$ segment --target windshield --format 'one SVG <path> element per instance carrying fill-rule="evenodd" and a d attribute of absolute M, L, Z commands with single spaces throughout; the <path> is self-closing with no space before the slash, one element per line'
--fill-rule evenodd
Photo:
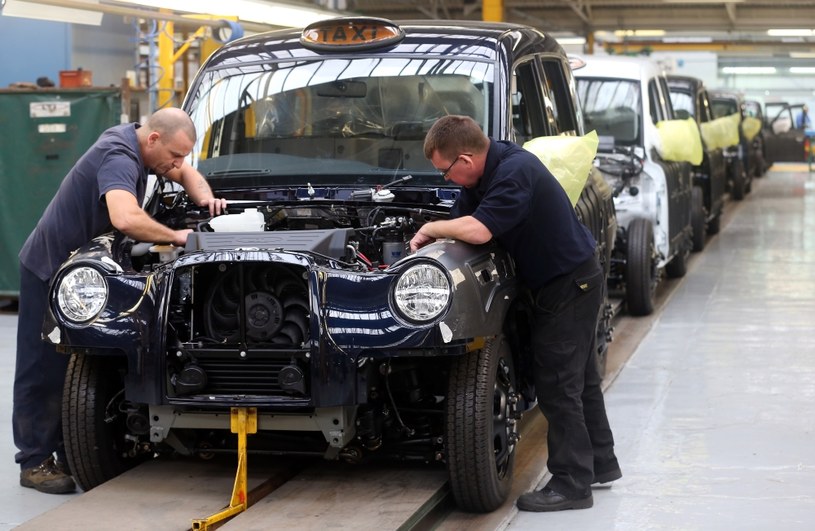
<path fill-rule="evenodd" d="M 447 59 L 371 58 L 278 62 L 244 65 L 203 72 L 195 93 L 188 106 L 199 137 L 192 153 L 192 163 L 216 187 L 300 184 L 306 181 L 317 184 L 380 184 L 408 174 L 429 184 L 444 185 L 439 173 L 423 155 L 423 140 L 430 126 L 440 117 L 447 114 L 464 114 L 473 117 L 488 132 L 491 108 L 493 69 L 492 63 Z"/>
<path fill-rule="evenodd" d="M 596 130 L 598 135 L 613 137 L 616 145 L 641 145 L 642 102 L 639 82 L 626 80 L 595 79 L 581 78 L 577 82 L 577 90 L 584 113 L 585 128 L 587 131 Z"/>

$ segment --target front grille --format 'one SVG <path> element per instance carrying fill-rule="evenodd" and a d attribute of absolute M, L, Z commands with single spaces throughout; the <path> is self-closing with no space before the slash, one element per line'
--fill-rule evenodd
<path fill-rule="evenodd" d="M 301 266 L 277 262 L 209 262 L 175 269 L 169 307 L 166 346 L 167 376 L 170 383 L 169 395 L 178 397 L 204 394 L 307 397 L 309 376 L 306 355 L 310 338 L 310 310 L 307 268 Z"/>
<path fill-rule="evenodd" d="M 283 395 L 300 396 L 306 395 L 290 387 L 281 386 L 280 374 L 283 369 L 290 371 L 299 370 L 303 377 L 308 374 L 307 365 L 292 356 L 282 356 L 275 352 L 248 353 L 245 358 L 241 358 L 239 353 L 216 352 L 196 352 L 195 356 L 199 367 L 204 371 L 207 377 L 207 385 L 199 394 Z M 303 390 L 307 392 L 307 381 L 303 380 Z"/>

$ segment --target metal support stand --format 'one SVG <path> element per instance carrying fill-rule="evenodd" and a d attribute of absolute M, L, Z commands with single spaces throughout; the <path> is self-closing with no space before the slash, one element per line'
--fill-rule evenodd
<path fill-rule="evenodd" d="M 257 432 L 257 408 L 232 407 L 231 411 L 230 424 L 231 432 L 238 434 L 238 465 L 230 503 L 227 508 L 206 518 L 192 520 L 192 529 L 206 531 L 215 523 L 220 522 L 246 510 L 248 506 L 247 469 L 247 461 L 246 440 L 247 434 L 253 434 Z"/>

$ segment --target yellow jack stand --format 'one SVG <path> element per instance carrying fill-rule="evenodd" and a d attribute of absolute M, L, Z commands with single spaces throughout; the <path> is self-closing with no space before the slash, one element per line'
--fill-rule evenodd
<path fill-rule="evenodd" d="M 192 520 L 192 530 L 208 531 L 214 523 L 220 522 L 246 510 L 248 506 L 247 469 L 247 461 L 246 440 L 247 434 L 253 434 L 257 432 L 257 408 L 232 407 L 231 411 L 230 424 L 231 432 L 238 434 L 238 467 L 230 503 L 227 508 L 206 518 Z"/>

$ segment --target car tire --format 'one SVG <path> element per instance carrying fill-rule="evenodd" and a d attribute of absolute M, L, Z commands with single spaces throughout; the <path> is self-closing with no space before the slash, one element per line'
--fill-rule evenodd
<path fill-rule="evenodd" d="M 657 281 L 656 256 L 653 234 L 653 227 L 651 221 L 643 218 L 636 218 L 628 226 L 626 262 L 626 301 L 629 314 L 636 316 L 648 315 L 653 312 L 655 290 Z"/>
<path fill-rule="evenodd" d="M 701 252 L 704 248 L 706 240 L 706 215 L 704 203 L 704 193 L 701 187 L 695 185 L 692 189 L 691 200 L 691 217 L 692 239 L 692 252 Z"/>
<path fill-rule="evenodd" d="M 764 155 L 764 149 L 763 142 L 760 137 L 756 140 L 755 153 L 755 158 L 756 160 L 754 166 L 754 177 L 759 178 L 765 175 L 767 170 L 767 166 L 766 161 Z"/>
<path fill-rule="evenodd" d="M 721 220 L 721 211 L 707 221 L 707 232 L 709 235 L 713 235 L 717 234 L 720 230 Z"/>
<path fill-rule="evenodd" d="M 62 420 L 66 457 L 76 483 L 83 491 L 87 491 L 120 474 L 147 459 L 148 455 L 132 458 L 124 457 L 128 454 L 125 448 L 126 416 L 118 407 L 124 399 L 123 360 L 106 356 L 96 356 L 74 353 L 69 361 L 63 394 Z"/>
<path fill-rule="evenodd" d="M 501 506 L 509 495 L 512 483 L 517 436 L 514 402 L 517 398 L 514 384 L 510 350 L 506 341 L 500 336 L 487 340 L 482 348 L 463 355 L 452 361 L 448 384 L 445 429 L 447 452 L 447 466 L 451 491 L 459 508 L 471 512 L 490 512 Z"/>
<path fill-rule="evenodd" d="M 747 179 L 743 163 L 738 157 L 728 168 L 731 173 L 730 178 L 732 185 L 731 192 L 733 199 L 738 200 L 744 199 L 746 192 L 746 183 Z"/>
<path fill-rule="evenodd" d="M 689 247 L 684 247 L 683 249 L 679 250 L 665 267 L 665 270 L 668 277 L 673 278 L 680 278 L 685 276 L 687 272 L 687 262 L 690 252 Z"/>

